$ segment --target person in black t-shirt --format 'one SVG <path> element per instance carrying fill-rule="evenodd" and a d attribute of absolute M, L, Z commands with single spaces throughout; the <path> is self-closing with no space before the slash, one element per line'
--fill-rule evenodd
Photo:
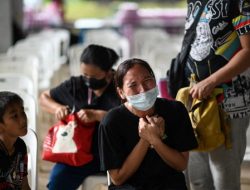
<path fill-rule="evenodd" d="M 111 67 L 118 61 L 118 56 L 115 51 L 109 48 L 92 44 L 84 49 L 80 59 L 81 62 L 80 67 L 82 75 L 77 77 L 72 77 L 54 88 L 43 92 L 40 97 L 40 103 L 43 109 L 48 112 L 55 115 L 58 120 L 62 119 L 74 109 L 80 119 L 84 122 L 96 122 L 96 124 L 92 142 L 92 148 L 93 160 L 85 165 L 78 167 L 60 163 L 56 163 L 51 173 L 48 188 L 52 190 L 66 190 L 77 189 L 86 177 L 100 172 L 99 156 L 98 151 L 98 129 L 99 123 L 108 110 L 120 104 L 120 100 L 116 92 L 113 82 L 113 76 L 115 72 Z"/>
<path fill-rule="evenodd" d="M 27 134 L 27 117 L 24 111 L 23 102 L 20 96 L 12 92 L 6 91 L 1 91 L 0 94 L 0 190 L 30 190 L 27 177 L 27 163 L 28 159 L 26 146 L 24 142 L 20 137 Z"/>
<path fill-rule="evenodd" d="M 140 59 L 129 59 L 120 64 L 115 75 L 115 80 L 118 92 L 124 103 L 118 107 L 111 109 L 106 115 L 102 121 L 99 128 L 99 148 L 102 170 L 108 170 L 111 177 L 111 184 L 108 189 L 141 190 L 183 190 L 187 189 L 183 172 L 182 171 L 186 169 L 190 150 L 197 147 L 197 143 L 187 111 L 182 103 L 161 98 L 157 98 L 158 94 L 158 90 L 153 72 L 148 63 Z"/>

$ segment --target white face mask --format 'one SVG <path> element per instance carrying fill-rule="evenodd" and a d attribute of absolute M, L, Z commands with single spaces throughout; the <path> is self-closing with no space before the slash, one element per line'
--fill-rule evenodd
<path fill-rule="evenodd" d="M 128 103 L 132 106 L 138 110 L 143 111 L 145 111 L 151 108 L 154 104 L 159 93 L 157 87 L 154 88 L 148 91 L 135 95 L 130 96 L 126 96 Z"/>

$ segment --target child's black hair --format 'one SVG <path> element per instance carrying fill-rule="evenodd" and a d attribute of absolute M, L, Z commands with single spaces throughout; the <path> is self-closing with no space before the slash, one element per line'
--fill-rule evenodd
<path fill-rule="evenodd" d="M 3 117 L 7 108 L 13 104 L 23 104 L 23 100 L 18 94 L 8 91 L 0 91 L 0 122 L 3 123 Z"/>

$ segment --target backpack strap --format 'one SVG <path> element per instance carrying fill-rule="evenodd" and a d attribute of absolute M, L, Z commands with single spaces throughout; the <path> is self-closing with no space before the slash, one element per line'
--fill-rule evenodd
<path fill-rule="evenodd" d="M 196 27 L 200 18 L 201 15 L 206 5 L 208 0 L 205 0 L 202 4 L 200 8 L 198 13 L 189 29 L 186 31 L 182 44 L 182 48 L 180 54 L 180 62 L 183 63 L 187 56 L 191 48 L 191 45 L 195 38 L 196 34 Z"/>

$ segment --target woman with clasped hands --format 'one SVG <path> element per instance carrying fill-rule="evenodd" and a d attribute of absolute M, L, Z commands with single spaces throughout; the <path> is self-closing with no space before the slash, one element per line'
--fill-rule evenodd
<path fill-rule="evenodd" d="M 160 98 L 157 98 L 158 94 L 158 90 L 154 74 L 148 63 L 140 59 L 129 59 L 120 64 L 115 75 L 115 81 L 118 93 L 124 103 L 121 105 L 110 110 L 101 122 L 99 130 L 99 147 L 101 162 L 101 168 L 108 171 L 111 177 L 111 184 L 108 189 L 141 190 L 186 190 L 185 178 L 182 171 L 186 169 L 188 160 L 189 150 L 197 147 L 197 143 L 193 131 L 188 114 L 183 104 L 179 102 Z"/>

